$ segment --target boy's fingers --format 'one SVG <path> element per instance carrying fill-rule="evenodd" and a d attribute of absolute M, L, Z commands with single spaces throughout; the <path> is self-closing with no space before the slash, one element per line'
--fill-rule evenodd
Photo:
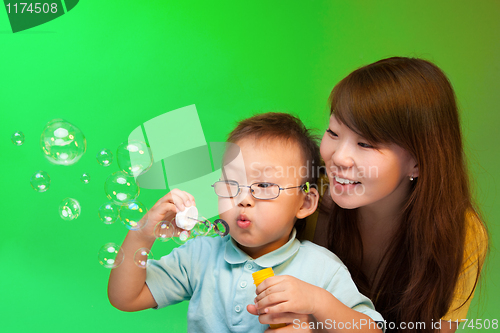
<path fill-rule="evenodd" d="M 283 276 L 273 276 L 268 278 L 261 283 L 259 285 L 256 289 L 256 294 L 258 295 L 262 293 L 265 290 L 269 288 L 282 282 L 283 280 Z"/>
<path fill-rule="evenodd" d="M 255 299 L 255 305 L 258 310 L 260 313 L 264 313 L 264 310 L 270 307 L 275 306 L 281 303 L 288 301 L 288 298 L 286 293 L 281 291 L 277 292 L 274 292 L 271 294 L 259 300 Z M 276 311 L 279 312 L 281 311 Z"/>
<path fill-rule="evenodd" d="M 184 191 L 178 190 L 179 189 L 174 189 L 170 192 L 172 193 L 172 197 L 176 206 L 179 210 L 179 211 L 183 211 L 186 207 L 195 205 L 194 204 L 194 197 L 190 194 Z"/>
<path fill-rule="evenodd" d="M 259 315 L 258 311 L 255 305 L 254 304 L 250 304 L 248 305 L 247 306 L 247 311 L 251 314 L 255 315 Z"/>

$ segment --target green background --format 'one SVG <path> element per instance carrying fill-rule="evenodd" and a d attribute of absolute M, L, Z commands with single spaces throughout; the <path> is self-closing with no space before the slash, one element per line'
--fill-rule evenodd
<path fill-rule="evenodd" d="M 480 292 L 476 292 L 468 319 L 500 319 L 500 298 L 498 242 L 500 209 L 497 204 L 499 123 L 500 1 L 344 1 L 235 1 L 222 3 L 210 1 L 116 1 L 82 0 L 73 10 L 55 20 L 29 30 L 13 34 L 5 11 L 0 9 L 0 141 L 2 168 L 0 255 L 0 331 L 5 332 L 119 332 L 186 331 L 187 302 L 158 311 L 149 310 L 137 313 L 121 313 L 108 303 L 106 291 L 109 271 L 98 264 L 97 251 L 105 242 L 122 242 L 127 230 L 118 222 L 108 227 L 100 221 L 96 210 L 106 199 L 103 188 L 106 177 L 118 169 L 115 162 L 108 169 L 98 165 L 94 156 L 104 147 L 114 151 L 132 130 L 146 121 L 168 111 L 192 104 L 196 105 L 207 142 L 223 141 L 237 120 L 263 111 L 287 111 L 299 115 L 307 125 L 322 132 L 327 124 L 327 97 L 335 84 L 355 68 L 394 55 L 423 57 L 434 62 L 446 72 L 455 88 L 461 110 L 463 129 L 477 201 L 484 213 L 491 235 L 491 251 Z M 78 126 L 87 136 L 87 152 L 77 164 L 68 167 L 52 165 L 43 157 L 38 142 L 45 123 L 54 118 L 63 118 Z M 81 201 L 82 213 L 78 219 L 69 222 L 59 219 L 57 208 L 61 200 L 69 196 Z M 30 186 L 29 177 L 38 169 L 48 171 L 52 181 L 49 191 L 37 194 Z M 150 208 L 159 197 L 158 192 L 143 190 L 139 198 Z M 25 144 L 18 147 L 11 144 L 10 137 L 18 129 L 26 135 Z M 173 244 L 155 244 L 153 251 L 156 259 L 170 251 Z M 79 177 L 85 171 L 92 177 L 90 184 L 81 184 Z"/>

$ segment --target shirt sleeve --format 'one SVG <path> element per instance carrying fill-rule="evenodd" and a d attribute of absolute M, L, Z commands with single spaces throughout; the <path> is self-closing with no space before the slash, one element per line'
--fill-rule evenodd
<path fill-rule="evenodd" d="M 190 299 L 193 292 L 190 282 L 191 272 L 191 253 L 195 244 L 191 241 L 178 248 L 174 248 L 171 253 L 163 257 L 159 260 L 154 260 L 148 261 L 146 283 L 153 297 L 158 305 L 156 309 L 181 302 L 181 301 Z"/>
<path fill-rule="evenodd" d="M 345 266 L 341 266 L 334 275 L 328 286 L 325 288 L 336 297 L 339 301 L 353 309 L 368 316 L 376 322 L 384 322 L 382 315 L 376 311 L 373 304 L 370 299 L 359 292 L 350 274 Z"/>
<path fill-rule="evenodd" d="M 464 260 L 461 273 L 458 280 L 453 297 L 452 303 L 448 312 L 440 319 L 448 321 L 463 321 L 467 318 L 467 314 L 475 289 L 476 284 L 478 280 L 478 275 L 487 252 L 488 244 L 488 239 L 486 231 L 479 220 L 475 217 L 469 216 L 465 247 Z"/>

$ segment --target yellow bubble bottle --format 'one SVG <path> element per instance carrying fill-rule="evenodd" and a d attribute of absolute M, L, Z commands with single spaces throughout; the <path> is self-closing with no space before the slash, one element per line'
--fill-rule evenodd
<path fill-rule="evenodd" d="M 262 283 L 265 279 L 274 276 L 274 272 L 272 268 L 271 267 L 260 270 L 252 274 L 253 279 L 255 284 L 257 288 L 261 282 Z M 271 324 L 269 325 L 271 329 L 281 328 L 286 326 L 287 325 L 283 323 L 281 324 Z"/>

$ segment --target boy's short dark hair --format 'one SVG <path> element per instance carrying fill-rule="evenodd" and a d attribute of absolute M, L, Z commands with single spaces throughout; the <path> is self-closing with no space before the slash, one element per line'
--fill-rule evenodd
<path fill-rule="evenodd" d="M 286 113 L 274 112 L 266 112 L 268 113 L 259 114 L 240 121 L 234 130 L 228 135 L 228 142 L 235 143 L 241 139 L 252 138 L 257 140 L 262 139 L 276 139 L 281 140 L 285 143 L 296 143 L 302 154 L 307 171 L 306 180 L 312 185 L 317 183 L 318 175 L 318 170 L 320 163 L 320 156 L 318 143 L 319 138 L 311 133 L 304 125 L 299 118 Z"/>

